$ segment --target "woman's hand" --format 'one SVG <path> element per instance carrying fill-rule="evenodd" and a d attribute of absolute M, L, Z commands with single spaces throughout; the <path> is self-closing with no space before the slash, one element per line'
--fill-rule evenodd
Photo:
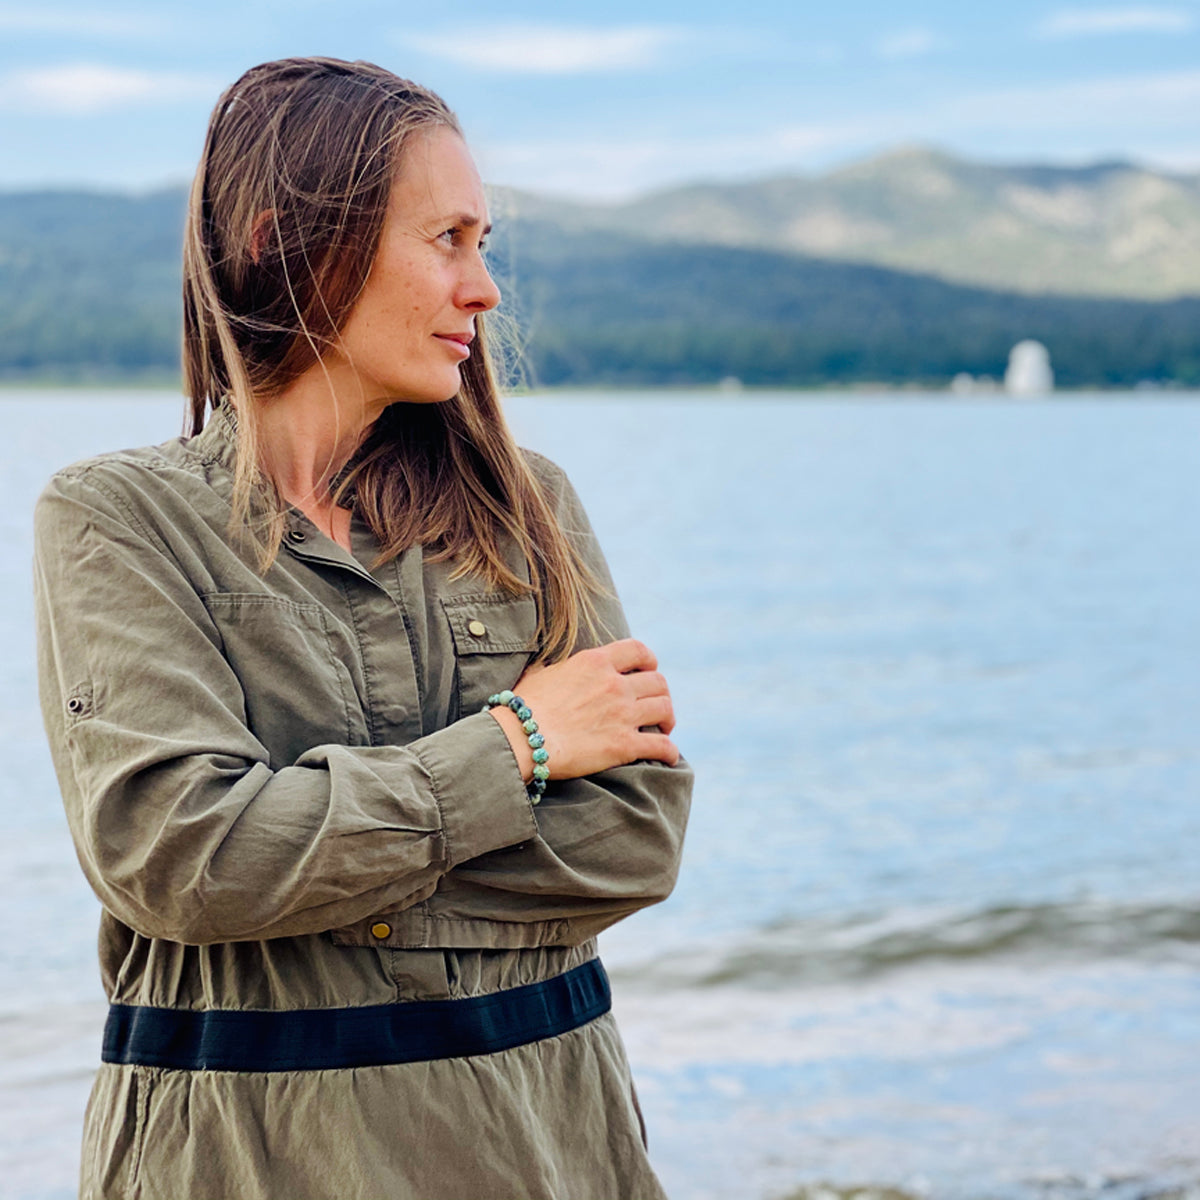
<path fill-rule="evenodd" d="M 575 778 L 641 759 L 661 761 L 673 766 L 679 761 L 679 750 L 667 736 L 676 725 L 666 678 L 657 671 L 657 659 L 642 642 L 629 638 L 579 652 L 556 664 L 529 668 L 511 689 L 527 703 L 545 739 L 551 780 Z M 489 711 L 504 729 L 527 781 L 532 777 L 532 752 L 516 714 L 499 706 Z"/>

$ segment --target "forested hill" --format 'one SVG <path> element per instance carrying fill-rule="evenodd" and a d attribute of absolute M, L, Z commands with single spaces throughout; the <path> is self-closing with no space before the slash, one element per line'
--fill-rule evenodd
<path fill-rule="evenodd" d="M 1083 166 L 990 164 L 968 161 L 930 148 L 908 147 L 816 176 L 782 176 L 745 182 L 701 183 L 666 189 L 614 204 L 585 204 L 510 192 L 508 209 L 547 227 L 632 234 L 650 239 L 758 248 L 930 273 L 948 281 L 1028 293 L 1164 299 L 1200 292 L 1200 174 L 1171 174 L 1124 161 Z"/>
<path fill-rule="evenodd" d="M 1200 384 L 1200 297 L 1158 303 L 1004 293 L 949 284 L 928 276 L 749 249 L 643 241 L 615 235 L 585 234 L 554 246 L 518 222 L 511 235 L 519 324 L 529 335 L 528 355 L 539 383 L 681 384 L 733 377 L 754 385 L 799 386 L 867 381 L 943 385 L 960 371 L 1002 378 L 1012 346 L 1027 336 L 1048 345 L 1058 381 L 1062 386 L 1132 386 L 1146 380 Z"/>
<path fill-rule="evenodd" d="M 181 239 L 185 194 L 180 188 L 142 196 L 56 191 L 0 194 L 0 375 L 123 376 L 178 370 L 181 317 L 180 286 Z"/>
<path fill-rule="evenodd" d="M 1047 343 L 1061 384 L 1130 386 L 1146 379 L 1200 384 L 1200 298 L 1163 301 L 1038 296 L 958 285 L 924 275 L 752 247 L 640 238 L 619 230 L 569 229 L 547 216 L 498 221 L 493 254 L 495 270 L 526 340 L 527 379 L 536 384 L 694 384 L 736 377 L 748 384 L 797 385 L 862 381 L 941 385 L 959 371 L 1002 375 L 1009 347 L 1025 336 Z M 0 378 L 120 379 L 178 371 L 180 234 L 184 205 L 182 189 L 141 196 L 54 192 L 0 195 Z"/>

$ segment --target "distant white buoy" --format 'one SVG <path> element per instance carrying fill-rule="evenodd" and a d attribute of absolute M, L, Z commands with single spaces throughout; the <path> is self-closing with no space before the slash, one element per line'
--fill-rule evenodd
<path fill-rule="evenodd" d="M 998 389 L 995 379 L 987 375 L 974 376 L 967 372 L 960 372 L 953 377 L 950 384 L 950 390 L 953 395 L 965 398 L 987 396 L 996 393 Z"/>
<path fill-rule="evenodd" d="M 1050 394 L 1054 389 L 1054 376 L 1048 349 L 1037 340 L 1027 339 L 1016 344 L 1010 352 L 1004 383 L 1008 394 L 1016 396 L 1033 396 Z"/>

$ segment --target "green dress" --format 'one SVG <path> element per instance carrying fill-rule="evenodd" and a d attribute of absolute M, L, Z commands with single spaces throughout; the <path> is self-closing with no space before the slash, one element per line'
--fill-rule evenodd
<path fill-rule="evenodd" d="M 476 1044 L 455 1055 L 434 1039 L 432 1057 L 390 1056 L 372 1033 L 364 1057 L 344 1060 L 322 1030 L 386 1016 L 403 1033 L 411 1016 L 509 1004 L 592 971 L 597 932 L 669 893 L 677 870 L 691 789 L 691 770 L 647 761 L 552 785 L 534 809 L 504 732 L 479 706 L 489 694 L 514 683 L 529 659 L 537 616 L 532 599 L 496 592 L 413 549 L 378 567 L 374 537 L 356 517 L 350 554 L 293 511 L 278 560 L 264 575 L 228 532 L 235 432 L 222 407 L 199 436 L 85 461 L 55 475 L 37 505 L 35 570 L 42 711 L 80 864 L 101 902 L 100 965 L 107 997 L 131 1029 L 152 1020 L 171 1030 L 164 1053 L 121 1058 L 112 1019 L 85 1121 L 81 1196 L 177 1200 L 653 1200 L 663 1194 L 648 1162 L 630 1073 L 610 1011 L 545 1036 Z M 608 571 L 574 491 L 559 468 L 533 453 L 527 457 L 568 534 L 603 581 Z M 225 1057 L 179 1048 L 182 1030 L 225 1024 Z M 628 635 L 613 594 L 599 603 L 606 641 Z M 287 1027 L 290 1051 L 273 1059 L 273 1032 Z"/>

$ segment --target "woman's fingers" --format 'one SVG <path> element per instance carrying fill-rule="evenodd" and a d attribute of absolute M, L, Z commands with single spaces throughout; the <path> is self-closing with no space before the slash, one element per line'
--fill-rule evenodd
<path fill-rule="evenodd" d="M 623 674 L 633 671 L 655 671 L 657 667 L 657 660 L 654 654 L 645 644 L 634 638 L 627 638 L 606 645 L 600 648 L 606 652 L 610 662 L 618 672 Z"/>
<path fill-rule="evenodd" d="M 669 688 L 665 677 L 662 673 L 655 670 L 647 671 L 631 672 L 624 677 L 634 696 L 639 699 L 655 696 L 669 694 Z"/>
<path fill-rule="evenodd" d="M 657 695 L 639 700 L 635 707 L 636 717 L 639 727 L 655 725 L 664 734 L 670 734 L 676 725 L 671 698 L 667 695 Z"/>
<path fill-rule="evenodd" d="M 625 680 L 635 699 L 636 720 L 639 727 L 657 725 L 663 734 L 670 734 L 675 726 L 673 707 L 666 678 L 658 670 L 626 674 Z"/>
<path fill-rule="evenodd" d="M 663 762 L 670 766 L 676 765 L 680 757 L 680 752 L 673 742 L 663 733 L 638 733 L 636 741 L 636 754 L 630 761 L 645 759 Z"/>
<path fill-rule="evenodd" d="M 667 681 L 657 669 L 657 657 L 638 639 L 629 638 L 582 651 L 552 665 L 528 669 L 514 687 L 534 711 L 548 751 L 551 779 L 572 778 L 640 759 L 658 760 L 673 765 L 679 761 L 679 752 L 669 737 L 676 724 Z M 516 739 L 525 735 L 501 712 L 498 716 L 527 776 L 532 767 L 528 749 L 516 746 Z"/>

